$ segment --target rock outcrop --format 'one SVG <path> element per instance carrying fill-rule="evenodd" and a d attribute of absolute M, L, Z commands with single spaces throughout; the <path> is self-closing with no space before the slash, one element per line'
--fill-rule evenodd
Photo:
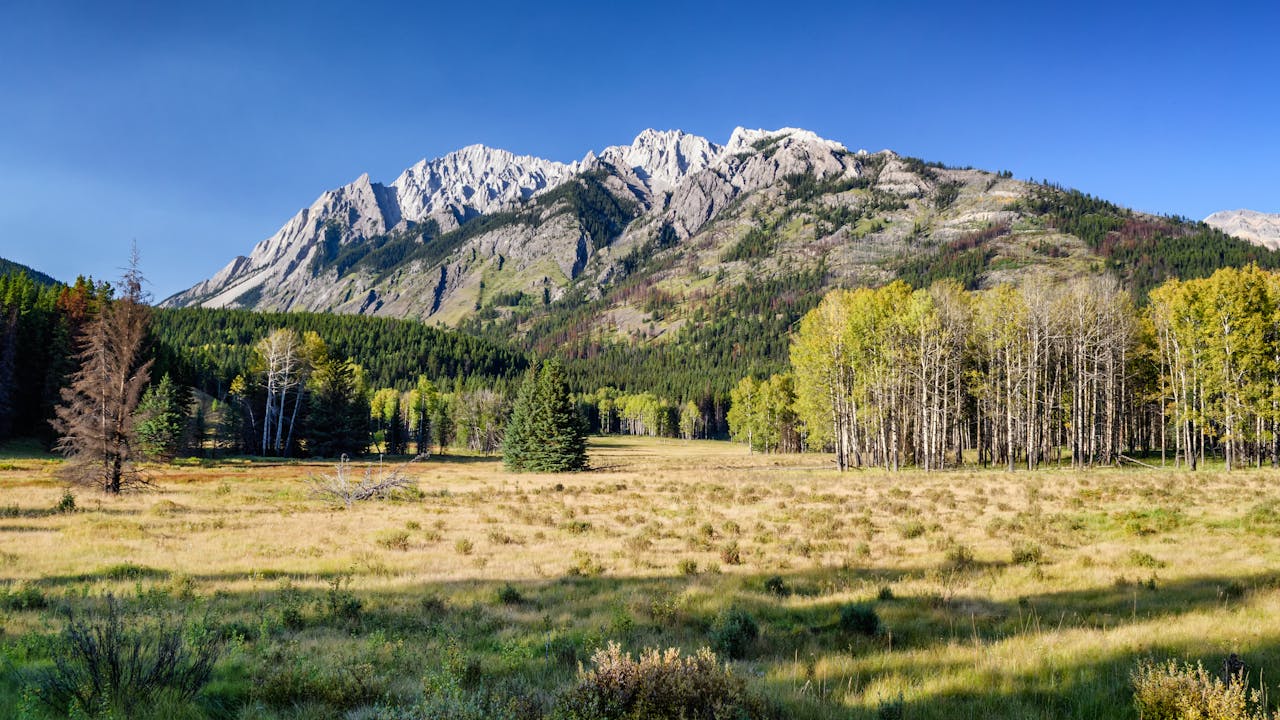
<path fill-rule="evenodd" d="M 1280 214 L 1270 214 L 1244 209 L 1216 212 L 1205 218 L 1204 222 L 1229 234 L 1257 245 L 1273 250 L 1280 250 Z"/>

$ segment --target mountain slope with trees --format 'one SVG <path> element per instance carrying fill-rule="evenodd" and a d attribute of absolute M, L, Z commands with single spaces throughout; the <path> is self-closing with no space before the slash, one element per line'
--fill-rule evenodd
<path fill-rule="evenodd" d="M 324 197 L 305 214 L 307 233 L 297 218 L 277 236 L 206 283 L 166 301 L 168 305 L 210 304 L 276 311 L 307 311 L 422 319 L 545 356 L 561 356 L 571 384 L 580 391 L 612 386 L 712 404 L 723 401 L 744 374 L 768 375 L 786 366 L 786 334 L 828 289 L 904 281 L 917 288 L 948 278 L 969 289 L 1112 275 L 1142 304 L 1149 290 L 1170 277 L 1201 278 L 1224 266 L 1280 267 L 1280 255 L 1194 221 L 1139 213 L 1073 190 L 970 168 L 953 168 L 887 152 L 855 152 L 804 130 L 739 130 L 722 146 L 678 131 L 642 133 L 630 146 L 615 146 L 570 165 L 548 165 L 497 151 L 470 148 L 420 167 L 450 167 L 485 192 L 468 197 L 440 188 L 428 203 L 409 190 L 427 186 L 398 180 L 388 189 L 362 180 Z M 249 278 L 274 278 L 237 293 Z"/>

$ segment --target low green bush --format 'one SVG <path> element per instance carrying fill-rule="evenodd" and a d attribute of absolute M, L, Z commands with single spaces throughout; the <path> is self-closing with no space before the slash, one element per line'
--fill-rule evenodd
<path fill-rule="evenodd" d="M 879 631 L 881 622 L 876 610 L 868 604 L 857 603 L 841 606 L 839 616 L 839 624 L 842 630 L 849 632 L 867 636 L 873 636 Z"/>
<path fill-rule="evenodd" d="M 711 632 L 712 647 L 720 654 L 733 658 L 743 658 L 759 636 L 759 628 L 753 616 L 741 608 L 730 608 L 718 616 Z"/>

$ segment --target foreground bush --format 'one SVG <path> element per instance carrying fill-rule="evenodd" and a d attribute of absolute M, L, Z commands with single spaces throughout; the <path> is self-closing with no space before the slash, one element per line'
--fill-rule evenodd
<path fill-rule="evenodd" d="M 115 708 L 130 717 L 135 711 L 162 703 L 193 699 L 208 683 L 215 664 L 223 651 L 224 643 L 220 635 L 201 623 L 189 624 L 180 618 L 173 620 L 162 618 L 143 621 L 131 616 L 117 599 L 108 594 L 102 606 L 82 615 L 67 610 L 67 622 L 54 653 L 54 666 L 30 677 L 42 701 L 57 713 L 95 711 Z"/>
<path fill-rule="evenodd" d="M 738 608 L 729 608 L 718 616 L 710 634 L 712 646 L 717 652 L 734 659 L 744 657 L 759 635 L 758 625 L 753 617 L 746 611 Z"/>
<path fill-rule="evenodd" d="M 1179 663 L 1171 659 L 1164 663 L 1142 661 L 1132 675 L 1135 705 L 1142 720 L 1264 720 L 1268 718 L 1259 692 L 1246 686 L 1245 675 L 1232 675 L 1228 681 L 1208 673 L 1201 664 Z"/>
<path fill-rule="evenodd" d="M 581 675 L 578 685 L 561 696 L 552 715 L 559 720 L 605 720 L 643 718 L 650 720 L 736 720 L 780 717 L 778 712 L 763 699 L 748 690 L 744 681 L 720 665 L 714 653 L 705 648 L 690 657 L 675 649 L 645 651 L 635 660 L 614 642 L 608 648 L 597 651 L 592 659 L 594 667 Z"/>
<path fill-rule="evenodd" d="M 868 604 L 846 604 L 840 608 L 839 623 L 841 629 L 847 632 L 870 636 L 874 636 L 879 631 L 881 624 L 880 618 L 874 608 Z"/>

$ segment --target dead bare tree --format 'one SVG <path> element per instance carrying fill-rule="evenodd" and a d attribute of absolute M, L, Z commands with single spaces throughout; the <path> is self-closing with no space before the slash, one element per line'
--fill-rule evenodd
<path fill-rule="evenodd" d="M 309 476 L 305 481 L 310 487 L 314 495 L 322 499 L 341 501 L 348 509 L 354 502 L 388 497 L 397 491 L 413 487 L 416 481 L 397 469 L 386 470 L 379 461 L 376 471 L 373 465 L 366 466 L 362 476 L 358 481 L 354 478 L 350 463 L 345 454 L 332 472 Z"/>
<path fill-rule="evenodd" d="M 135 247 L 120 286 L 120 297 L 103 305 L 97 316 L 87 325 L 80 340 L 79 369 L 72 377 L 69 386 L 61 390 L 62 404 L 56 408 L 56 417 L 50 422 L 61 437 L 56 447 L 69 459 L 60 472 L 71 483 L 99 488 L 112 495 L 149 484 L 133 463 L 136 441 L 134 410 L 149 379 L 152 360 L 143 360 L 145 339 L 150 315 Z"/>

